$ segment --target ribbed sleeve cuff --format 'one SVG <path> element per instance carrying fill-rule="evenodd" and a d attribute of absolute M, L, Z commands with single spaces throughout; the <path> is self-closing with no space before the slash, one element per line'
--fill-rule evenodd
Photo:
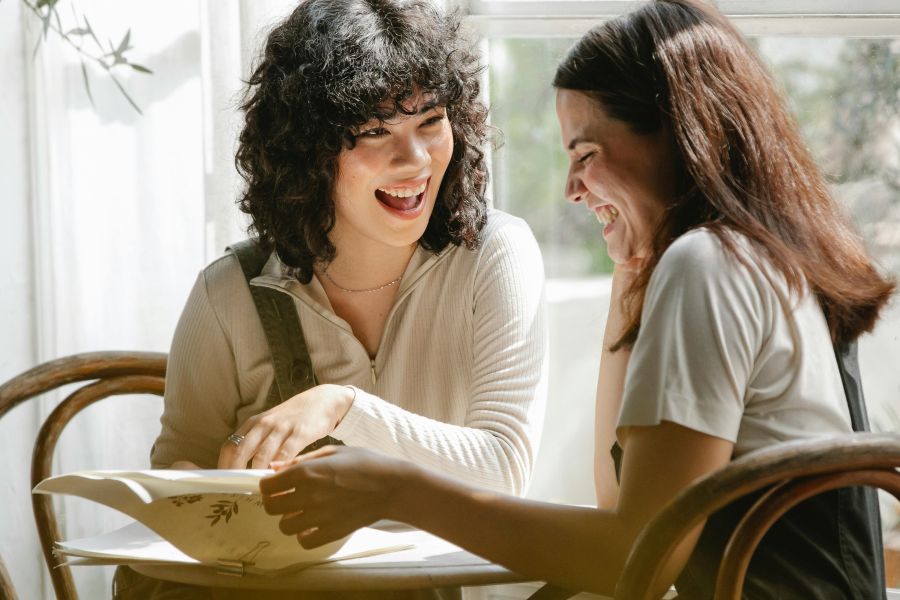
<path fill-rule="evenodd" d="M 352 386 L 356 391 L 355 399 L 344 417 L 333 431 L 331 436 L 349 445 L 354 445 L 354 434 L 365 419 L 367 415 L 373 412 L 374 403 L 378 401 L 377 397 L 364 391 L 356 386 Z"/>

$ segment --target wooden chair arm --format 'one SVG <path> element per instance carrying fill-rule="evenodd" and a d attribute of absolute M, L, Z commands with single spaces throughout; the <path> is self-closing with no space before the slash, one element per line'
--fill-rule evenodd
<path fill-rule="evenodd" d="M 900 434 L 855 433 L 842 436 L 784 443 L 740 457 L 725 467 L 699 480 L 674 498 L 644 529 L 635 542 L 616 590 L 616 598 L 622 600 L 651 600 L 650 591 L 659 575 L 659 569 L 687 533 L 713 513 L 745 495 L 767 487 L 796 479 L 816 482 L 812 487 L 787 487 L 785 492 L 790 499 L 814 489 L 813 494 L 855 483 L 843 483 L 857 479 L 836 477 L 857 472 L 873 472 L 865 476 L 865 484 L 876 484 L 894 493 L 894 486 L 900 486 L 900 475 L 896 470 L 900 463 Z M 767 521 L 782 508 L 781 504 L 772 509 L 759 512 L 755 518 Z M 752 545 L 751 552 L 757 545 L 741 542 L 744 549 Z"/>

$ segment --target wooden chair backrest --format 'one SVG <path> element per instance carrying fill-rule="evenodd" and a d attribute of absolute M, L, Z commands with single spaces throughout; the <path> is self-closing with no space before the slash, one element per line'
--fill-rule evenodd
<path fill-rule="evenodd" d="M 167 355 L 162 353 L 111 351 L 79 354 L 58 359 L 42 364 L 15 377 L 0 386 L 0 417 L 19 404 L 67 384 L 78 382 L 87 382 L 64 399 L 45 420 L 34 445 L 31 474 L 31 487 L 51 475 L 53 454 L 61 433 L 75 415 L 88 406 L 106 397 L 128 394 L 163 394 Z M 44 556 L 57 598 L 69 600 L 76 600 L 78 596 L 69 567 L 62 565 L 53 553 L 53 543 L 61 538 L 51 499 L 48 495 L 36 494 L 31 496 L 35 520 Z M 8 598 L 15 599 L 16 594 L 0 559 L 0 589 Z"/>
<path fill-rule="evenodd" d="M 616 600 L 654 600 L 651 594 L 661 567 L 687 533 L 713 513 L 741 497 L 761 489 L 771 487 L 754 505 L 732 534 L 719 568 L 714 600 L 740 600 L 746 571 L 753 553 L 765 533 L 777 519 L 795 505 L 819 493 L 848 486 L 863 485 L 884 489 L 900 501 L 900 434 L 854 433 L 839 437 L 785 443 L 737 459 L 724 468 L 700 480 L 682 492 L 647 525 L 635 542 L 616 590 Z"/>

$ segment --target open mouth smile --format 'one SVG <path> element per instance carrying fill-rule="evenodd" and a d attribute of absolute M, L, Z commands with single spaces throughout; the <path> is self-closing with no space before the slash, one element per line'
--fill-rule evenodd
<path fill-rule="evenodd" d="M 600 222 L 605 226 L 612 224 L 618 217 L 619 213 L 617 209 L 610 205 L 602 205 L 594 208 L 595 215 Z"/>
<path fill-rule="evenodd" d="M 418 216 L 425 204 L 425 199 L 430 179 L 429 178 L 415 186 L 403 187 L 381 188 L 376 189 L 375 195 L 382 207 L 396 216 L 403 218 L 413 218 Z"/>

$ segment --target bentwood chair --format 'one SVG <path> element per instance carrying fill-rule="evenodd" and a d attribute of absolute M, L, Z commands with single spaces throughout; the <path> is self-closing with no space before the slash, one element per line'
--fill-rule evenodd
<path fill-rule="evenodd" d="M 51 475 L 53 453 L 62 431 L 75 415 L 88 406 L 106 397 L 129 394 L 163 394 L 167 355 L 160 353 L 110 351 L 73 355 L 44 363 L 17 376 L 0 386 L 0 418 L 17 405 L 67 384 L 81 382 L 86 382 L 60 402 L 44 422 L 39 432 L 34 446 L 31 474 L 32 487 Z M 53 543 L 61 538 L 59 529 L 50 496 L 35 493 L 32 502 L 39 538 L 57 598 L 71 600 L 78 598 L 71 572 L 53 553 Z M 12 600 L 17 598 L 8 575 L 0 560 L 0 593 Z"/>
<path fill-rule="evenodd" d="M 711 514 L 735 500 L 758 490 L 768 489 L 751 508 L 733 532 L 720 563 L 714 600 L 740 600 L 746 572 L 755 549 L 769 528 L 785 513 L 800 502 L 826 491 L 851 486 L 869 486 L 884 489 L 900 501 L 900 434 L 855 433 L 833 438 L 785 443 L 741 457 L 722 469 L 700 480 L 677 496 L 643 530 L 631 552 L 616 592 L 617 600 L 651 600 L 652 583 L 659 575 L 659 568 L 689 531 Z"/>
<path fill-rule="evenodd" d="M 772 525 L 794 506 L 811 497 L 830 490 L 851 486 L 870 486 L 885 490 L 900 501 L 900 434 L 853 433 L 835 437 L 784 443 L 740 457 L 721 469 L 697 481 L 674 498 L 642 531 L 632 549 L 616 588 L 615 600 L 660 600 L 652 594 L 662 566 L 685 536 L 698 524 L 723 507 L 746 495 L 765 490 L 732 533 L 719 566 L 714 600 L 740 600 L 747 569 L 758 544 Z M 531 596 L 528 600 L 566 600 L 576 593 L 548 584 Z M 888 584 L 896 575 L 888 572 Z"/>
<path fill-rule="evenodd" d="M 0 600 L 18 600 L 18 598 L 7 570 L 1 558 L 0 559 Z"/>

